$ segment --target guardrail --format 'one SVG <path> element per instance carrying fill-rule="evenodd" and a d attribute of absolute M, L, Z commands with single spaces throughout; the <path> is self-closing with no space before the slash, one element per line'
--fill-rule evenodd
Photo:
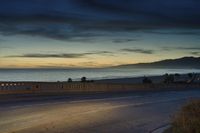
<path fill-rule="evenodd" d="M 153 84 L 126 84 L 106 83 L 88 83 L 74 82 L 70 83 L 66 82 L 0 82 L 0 94 L 15 94 L 42 93 L 54 93 L 73 92 L 107 92 L 126 91 L 133 91 L 158 90 L 162 90 L 187 89 L 191 88 L 195 89 L 199 89 L 200 88 L 200 84 L 195 83 L 191 84 L 165 84 L 161 83 Z"/>

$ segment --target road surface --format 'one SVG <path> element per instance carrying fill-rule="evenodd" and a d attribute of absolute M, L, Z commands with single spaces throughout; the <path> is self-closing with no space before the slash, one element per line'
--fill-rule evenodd
<path fill-rule="evenodd" d="M 51 99 L 46 98 L 46 99 L 23 101 L 14 101 L 6 103 L 2 102 L 0 104 L 0 133 L 148 133 L 154 129 L 163 125 L 167 125 L 170 121 L 173 116 L 180 108 L 180 107 L 190 99 L 195 98 L 200 98 L 200 90 L 192 90 L 188 91 L 176 91 L 160 92 L 130 93 L 118 95 L 104 95 L 104 94 L 96 96 L 94 95 L 71 97 L 66 97 Z"/>

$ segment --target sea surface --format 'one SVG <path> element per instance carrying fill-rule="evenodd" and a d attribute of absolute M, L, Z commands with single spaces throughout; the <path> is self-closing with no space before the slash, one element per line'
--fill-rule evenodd
<path fill-rule="evenodd" d="M 200 73 L 200 69 L 148 69 L 128 68 L 117 68 L 113 69 L 109 68 L 103 69 L 0 69 L 0 81 L 67 81 L 69 77 L 76 81 L 80 80 L 80 78 L 84 76 L 91 80 L 103 79 L 118 78 L 134 77 L 143 76 L 147 76 L 162 75 L 166 73 L 181 73 L 179 74 L 193 72 Z"/>

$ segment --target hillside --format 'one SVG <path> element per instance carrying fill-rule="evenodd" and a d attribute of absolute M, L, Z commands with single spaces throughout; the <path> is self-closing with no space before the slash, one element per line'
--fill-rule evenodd
<path fill-rule="evenodd" d="M 179 69 L 184 68 L 198 68 L 199 70 L 200 66 L 200 57 L 182 57 L 184 58 L 172 59 L 162 60 L 160 61 L 148 63 L 143 63 L 133 64 L 129 64 L 116 66 L 114 66 L 119 68 L 123 67 L 122 68 L 126 67 L 145 68 L 181 68 Z"/>

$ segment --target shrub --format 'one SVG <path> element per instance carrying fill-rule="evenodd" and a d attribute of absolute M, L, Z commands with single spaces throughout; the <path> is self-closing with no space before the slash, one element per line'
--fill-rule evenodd
<path fill-rule="evenodd" d="M 170 74 L 165 74 L 164 77 L 164 83 L 168 83 L 166 84 L 171 83 L 175 82 L 174 81 L 174 75 L 172 74 L 168 75 Z"/>
<path fill-rule="evenodd" d="M 72 81 L 72 79 L 70 78 L 68 78 L 68 82 L 71 83 Z"/>
<path fill-rule="evenodd" d="M 87 78 L 86 77 L 82 77 L 81 80 L 81 82 L 86 82 L 87 80 Z"/>
<path fill-rule="evenodd" d="M 152 82 L 152 80 L 146 77 L 144 77 L 143 82 L 143 84 L 151 84 Z"/>
<path fill-rule="evenodd" d="M 188 77 L 191 78 L 193 77 L 193 74 L 192 73 L 188 73 Z"/>
<path fill-rule="evenodd" d="M 179 111 L 177 115 L 176 115 L 172 124 L 172 132 L 175 133 L 200 133 L 200 99 L 198 100 L 194 100 L 189 103 L 182 108 L 180 112 Z"/>

